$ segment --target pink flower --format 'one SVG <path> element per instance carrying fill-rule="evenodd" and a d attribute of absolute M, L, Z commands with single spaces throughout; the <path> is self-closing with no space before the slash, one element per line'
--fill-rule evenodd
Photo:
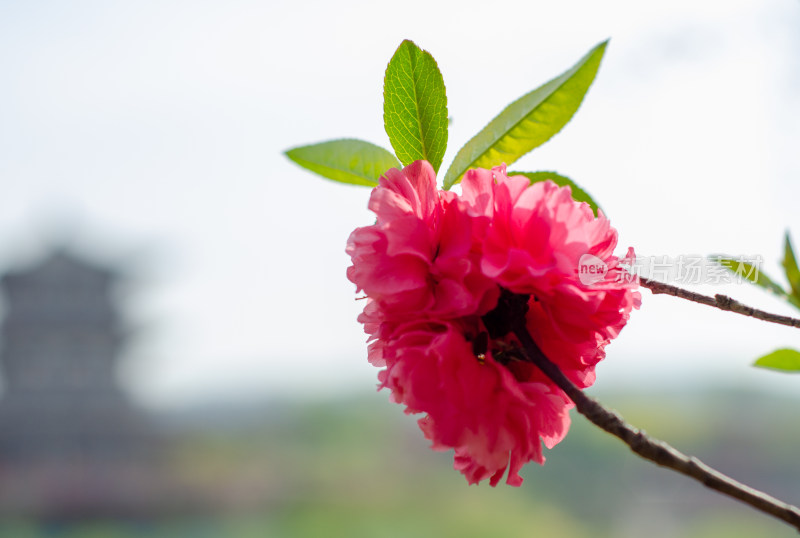
<path fill-rule="evenodd" d="M 559 187 L 549 180 L 531 185 L 525 176 L 506 177 L 505 165 L 490 170 L 478 169 L 467 171 L 462 182 L 463 200 L 469 204 L 470 214 L 483 221 L 481 241 L 483 245 L 482 272 L 510 292 L 531 295 L 527 317 L 528 330 L 547 357 L 557 364 L 572 381 L 582 387 L 591 385 L 595 378 L 594 367 L 605 355 L 604 348 L 619 332 L 628 320 L 632 309 L 639 306 L 638 279 L 623 272 L 613 251 L 617 244 L 617 233 L 600 210 L 596 219 L 589 205 L 574 202 L 569 187 Z M 578 272 L 581 259 L 586 255 L 602 262 L 607 273 L 601 281 L 583 283 Z"/>
<path fill-rule="evenodd" d="M 547 182 L 530 186 L 526 177 L 506 177 L 504 167 L 467 172 L 463 181 L 463 195 L 436 190 L 434 173 L 428 162 L 418 161 L 401 170 L 390 169 L 373 191 L 369 206 L 377 215 L 376 224 L 354 230 L 346 246 L 353 262 L 347 276 L 368 299 L 360 320 L 369 336 L 369 361 L 384 370 L 379 373 L 380 387 L 390 388 L 393 400 L 406 406 L 408 413 L 426 413 L 418 423 L 435 450 L 455 448 L 455 466 L 472 484 L 488 478 L 494 487 L 508 470 L 507 484 L 520 485 L 519 469 L 529 461 L 543 462 L 542 442 L 550 449 L 567 434 L 571 401 L 527 359 L 511 327 L 524 316 L 523 323 L 541 350 L 581 387 L 594 381 L 594 365 L 603 358 L 605 345 L 617 335 L 639 300 L 635 281 L 621 283 L 619 261 L 613 254 L 617 235 L 602 214 L 596 220 L 587 205 L 573 202 L 569 189 Z M 584 254 L 603 265 L 603 275 L 586 284 L 579 279 L 578 264 Z"/>
<path fill-rule="evenodd" d="M 408 322 L 398 328 L 395 338 L 388 341 L 383 351 L 386 369 L 378 375 L 384 386 L 391 388 L 393 401 L 406 405 L 409 413 L 427 413 L 418 423 L 434 449 L 443 450 L 456 447 L 455 467 L 465 475 L 471 484 L 488 478 L 492 487 L 499 482 L 508 468 L 507 484 L 519 485 L 523 482 L 517 471 L 528 461 L 544 462 L 540 437 L 550 449 L 566 435 L 569 425 L 568 409 L 573 406 L 563 393 L 555 387 L 531 364 L 518 363 L 519 368 L 512 370 L 494 360 L 491 354 L 479 361 L 475 357 L 472 344 L 464 336 L 471 331 L 457 322 Z"/>
<path fill-rule="evenodd" d="M 377 224 L 356 229 L 349 238 L 346 252 L 352 256 L 353 265 L 347 269 L 347 277 L 377 305 L 384 320 L 405 320 L 410 317 L 455 317 L 489 311 L 497 297 L 496 285 L 480 272 L 480 253 L 471 229 L 472 220 L 452 192 L 437 191 L 435 173 L 427 161 L 416 161 L 403 170 L 391 169 L 381 178 L 370 199 L 369 208 L 377 214 Z"/>

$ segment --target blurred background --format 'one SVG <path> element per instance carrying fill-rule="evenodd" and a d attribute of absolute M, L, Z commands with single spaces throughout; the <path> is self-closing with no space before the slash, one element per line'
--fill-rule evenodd
<path fill-rule="evenodd" d="M 577 116 L 558 136 L 514 165 L 520 170 L 554 170 L 572 178 L 596 198 L 620 233 L 620 252 L 633 245 L 641 256 L 748 255 L 763 258 L 762 270 L 779 280 L 784 230 L 800 238 L 800 158 L 800 3 L 794 0 L 646 3 L 620 2 L 326 2 L 182 1 L 0 2 L 0 367 L 0 536 L 528 536 L 554 532 L 567 536 L 787 536 L 791 529 L 630 456 L 624 446 L 575 417 L 569 437 L 548 454 L 548 465 L 527 467 L 523 488 L 470 486 L 451 468 L 453 455 L 431 453 L 413 420 L 375 389 L 377 371 L 369 365 L 343 246 L 352 228 L 370 223 L 368 189 L 326 182 L 294 166 L 281 153 L 292 146 L 354 136 L 389 147 L 382 125 L 382 84 L 384 68 L 399 43 L 408 37 L 434 55 L 444 76 L 452 121 L 445 167 L 464 143 L 510 101 L 564 71 L 600 40 L 612 38 L 600 71 Z M 643 307 L 611 346 L 591 393 L 634 423 L 743 481 L 800 504 L 797 409 L 800 378 L 752 369 L 753 358 L 779 347 L 800 347 L 796 331 L 643 291 Z M 789 307 L 749 285 L 703 285 L 695 290 L 729 295 L 763 309 L 791 315 Z"/>

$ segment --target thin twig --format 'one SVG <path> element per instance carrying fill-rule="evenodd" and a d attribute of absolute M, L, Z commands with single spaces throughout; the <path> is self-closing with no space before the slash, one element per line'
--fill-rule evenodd
<path fill-rule="evenodd" d="M 717 471 L 693 457 L 687 456 L 666 443 L 650 437 L 645 433 L 626 423 L 618 414 L 603 407 L 599 402 L 588 396 L 568 379 L 555 364 L 544 355 L 531 337 L 523 323 L 516 326 L 514 332 L 522 345 L 526 358 L 532 362 L 564 392 L 575 403 L 577 410 L 597 426 L 625 442 L 633 452 L 661 466 L 667 467 L 695 479 L 707 487 L 743 502 L 762 512 L 782 520 L 800 530 L 800 509 L 741 483 Z"/>
<path fill-rule="evenodd" d="M 733 312 L 765 321 L 793 327 L 800 328 L 800 319 L 774 314 L 745 305 L 725 295 L 717 294 L 713 297 L 700 294 L 660 282 L 640 277 L 640 284 L 650 289 L 653 294 L 666 294 L 717 308 L 726 311 Z"/>

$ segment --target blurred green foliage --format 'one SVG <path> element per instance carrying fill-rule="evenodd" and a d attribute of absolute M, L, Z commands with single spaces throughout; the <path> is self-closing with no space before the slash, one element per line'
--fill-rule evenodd
<path fill-rule="evenodd" d="M 575 415 L 570 433 L 560 445 L 548 452 L 546 466 L 531 464 L 523 472 L 525 482 L 521 488 L 470 486 L 452 467 L 452 454 L 432 452 L 411 418 L 386 401 L 386 393 L 339 401 L 311 403 L 274 402 L 258 412 L 217 414 L 217 418 L 184 428 L 175 447 L 174 464 L 199 487 L 218 487 L 227 502 L 215 509 L 145 520 L 48 522 L 8 519 L 0 522 L 0 537 L 128 538 L 133 537 L 177 538 L 328 537 L 366 538 L 524 536 L 595 537 L 661 536 L 710 537 L 795 536 L 789 527 L 706 489 L 693 481 L 638 459 L 622 444 Z M 798 502 L 796 455 L 800 446 L 795 409 L 798 401 L 756 394 L 722 392 L 704 396 L 693 394 L 603 394 L 600 398 L 637 426 L 745 482 L 791 501 Z"/>

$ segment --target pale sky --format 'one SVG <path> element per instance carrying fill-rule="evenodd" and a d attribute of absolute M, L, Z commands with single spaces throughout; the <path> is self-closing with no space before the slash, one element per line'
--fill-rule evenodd
<path fill-rule="evenodd" d="M 124 358 L 124 380 L 138 400 L 154 408 L 178 407 L 207 398 L 259 398 L 277 395 L 320 396 L 373 387 L 377 370 L 368 364 L 353 285 L 346 280 L 345 242 L 352 228 L 372 222 L 365 208 L 370 189 L 333 184 L 296 167 L 280 153 L 289 147 L 340 137 L 356 137 L 390 147 L 382 126 L 382 82 L 385 65 L 402 39 L 409 38 L 434 55 L 444 76 L 452 122 L 444 170 L 459 147 L 509 102 L 565 70 L 600 40 L 612 38 L 599 73 L 575 119 L 557 137 L 513 165 L 520 170 L 555 170 L 574 179 L 598 200 L 620 233 L 620 253 L 631 245 L 642 255 L 761 254 L 766 272 L 779 278 L 783 231 L 790 228 L 800 248 L 800 120 L 800 2 L 793 0 L 647 3 L 643 2 L 374 2 L 253 2 L 234 0 L 225 2 L 153 1 L 1 2 L 0 11 L 0 270 L 35 259 L 49 243 L 65 236 L 82 251 L 125 266 L 137 276 L 128 293 L 127 317 L 139 332 Z M 753 358 L 779 347 L 800 347 L 800 332 L 644 292 L 644 301 L 598 370 L 598 386 L 726 383 L 798 392 L 800 378 L 751 369 Z M 743 286 L 699 288 L 708 293 L 725 293 L 762 308 L 789 314 L 793 311 L 762 291 Z"/>

